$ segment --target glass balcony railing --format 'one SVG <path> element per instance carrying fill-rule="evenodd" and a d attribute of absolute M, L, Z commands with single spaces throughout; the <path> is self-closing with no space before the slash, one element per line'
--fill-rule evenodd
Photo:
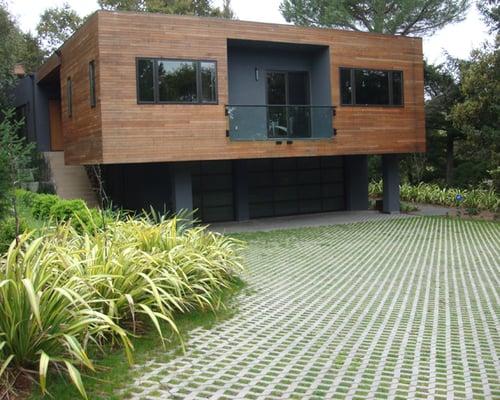
<path fill-rule="evenodd" d="M 325 139 L 334 137 L 333 120 L 335 113 L 335 108 L 331 106 L 287 105 L 227 105 L 226 112 L 229 123 L 228 135 L 231 140 L 269 140 L 320 139 Z"/>

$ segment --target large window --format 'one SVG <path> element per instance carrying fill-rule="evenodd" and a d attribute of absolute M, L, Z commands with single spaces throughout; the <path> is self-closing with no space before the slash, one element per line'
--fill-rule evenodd
<path fill-rule="evenodd" d="M 96 92 L 95 71 L 95 61 L 91 61 L 89 64 L 89 75 L 90 95 L 90 105 L 92 108 L 96 106 Z"/>
<path fill-rule="evenodd" d="M 217 102 L 217 96 L 216 63 L 211 61 L 176 60 L 159 59 L 137 59 L 137 94 L 139 103 L 183 103 L 194 104 L 205 103 L 212 104 Z"/>
<path fill-rule="evenodd" d="M 403 77 L 401 71 L 389 71 L 362 69 L 344 68 L 340 68 L 341 102 L 342 105 L 380 105 L 399 106 L 403 104 Z"/>

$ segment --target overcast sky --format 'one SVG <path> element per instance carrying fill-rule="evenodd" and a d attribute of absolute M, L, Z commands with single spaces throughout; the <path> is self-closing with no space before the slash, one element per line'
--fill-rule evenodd
<path fill-rule="evenodd" d="M 488 38 L 487 29 L 474 5 L 469 11 L 467 19 L 463 22 L 446 27 L 433 36 L 424 38 L 424 56 L 431 62 L 436 62 L 443 59 L 444 50 L 454 57 L 467 58 L 472 48 L 477 47 Z M 53 6 L 60 6 L 66 1 L 81 15 L 85 15 L 97 9 L 97 0 L 12 0 L 8 0 L 9 8 L 17 18 L 22 29 L 27 31 L 35 29 L 39 17 L 45 8 Z M 283 23 L 285 22 L 279 11 L 280 0 L 232 0 L 232 6 L 238 18 L 242 20 Z M 215 3 L 222 3 L 222 1 L 215 1 Z"/>

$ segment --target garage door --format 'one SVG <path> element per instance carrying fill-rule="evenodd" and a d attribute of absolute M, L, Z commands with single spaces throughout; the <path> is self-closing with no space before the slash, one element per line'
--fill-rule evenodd
<path fill-rule="evenodd" d="M 229 221 L 234 219 L 233 198 L 232 171 L 232 165 L 231 161 L 209 161 L 196 163 L 193 167 L 192 173 L 193 195 L 193 207 L 198 210 L 196 217 L 204 222 Z"/>
<path fill-rule="evenodd" d="M 249 172 L 249 204 L 250 218 L 266 217 L 341 210 L 345 209 L 343 170 L 342 157 L 309 157 L 307 158 L 295 158 L 273 159 L 250 160 L 248 164 Z"/>

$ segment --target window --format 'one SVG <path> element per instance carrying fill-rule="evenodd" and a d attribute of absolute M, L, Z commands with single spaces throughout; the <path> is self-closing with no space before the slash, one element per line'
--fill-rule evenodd
<path fill-rule="evenodd" d="M 201 84 L 201 101 L 208 103 L 213 103 L 217 101 L 217 87 L 216 70 L 216 66 L 214 62 L 200 62 Z"/>
<path fill-rule="evenodd" d="M 212 104 L 217 102 L 217 80 L 216 63 L 211 61 L 177 60 L 155 59 L 137 59 L 137 81 L 138 103 L 177 103 L 196 104 L 205 103 Z"/>
<path fill-rule="evenodd" d="M 389 71 L 362 69 L 340 68 L 341 105 L 394 105 L 398 106 L 403 104 L 403 77 L 401 71 Z"/>
<path fill-rule="evenodd" d="M 177 102 L 194 103 L 198 102 L 197 89 L 197 67 L 195 62 L 189 61 L 168 61 L 158 60 L 159 102 Z"/>
<path fill-rule="evenodd" d="M 72 117 L 72 82 L 70 77 L 68 77 L 67 82 L 67 107 L 68 117 Z"/>
<path fill-rule="evenodd" d="M 154 61 L 152 60 L 140 59 L 142 60 L 138 60 L 137 67 L 138 94 L 138 100 L 141 102 L 155 102 L 154 95 Z"/>
<path fill-rule="evenodd" d="M 92 108 L 96 106 L 96 93 L 95 72 L 95 61 L 91 61 L 89 64 L 89 75 L 90 95 L 90 105 Z"/>

